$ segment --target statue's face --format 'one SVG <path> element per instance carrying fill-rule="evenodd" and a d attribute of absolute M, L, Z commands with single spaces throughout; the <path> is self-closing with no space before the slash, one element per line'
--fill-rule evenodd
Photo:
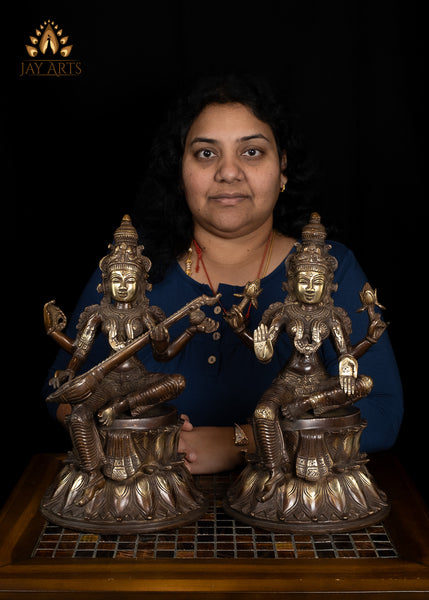
<path fill-rule="evenodd" d="M 135 271 L 131 270 L 115 270 L 110 273 L 111 294 L 114 301 L 121 302 L 131 302 L 135 299 L 137 292 L 137 285 L 138 279 Z"/>
<path fill-rule="evenodd" d="M 298 301 L 308 304 L 315 304 L 321 301 L 325 287 L 325 276 L 323 273 L 312 271 L 304 271 L 298 273 L 296 278 L 295 287 L 296 294 Z"/>

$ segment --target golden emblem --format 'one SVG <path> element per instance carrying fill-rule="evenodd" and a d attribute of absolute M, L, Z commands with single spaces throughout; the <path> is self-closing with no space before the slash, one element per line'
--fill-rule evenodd
<path fill-rule="evenodd" d="M 59 51 L 60 55 L 64 58 L 68 57 L 72 49 L 73 45 L 66 45 L 68 40 L 68 36 L 63 36 L 63 30 L 59 28 L 59 25 L 49 19 L 41 24 L 35 30 L 36 36 L 30 35 L 29 37 L 32 45 L 25 45 L 26 49 L 30 57 L 35 58 L 40 51 L 44 56 L 49 49 L 54 56 Z"/>

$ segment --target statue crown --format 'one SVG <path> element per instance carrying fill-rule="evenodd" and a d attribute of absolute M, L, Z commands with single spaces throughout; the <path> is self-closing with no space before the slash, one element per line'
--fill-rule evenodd
<path fill-rule="evenodd" d="M 302 241 L 296 243 L 296 252 L 288 256 L 287 263 L 288 271 L 292 275 L 298 272 L 307 271 L 334 272 L 337 267 L 337 260 L 328 253 L 332 246 L 325 243 L 326 235 L 326 230 L 324 226 L 321 222 L 321 217 L 317 212 L 313 212 L 308 223 L 302 228 Z"/>
<path fill-rule="evenodd" d="M 149 258 L 142 255 L 143 245 L 138 245 L 138 232 L 132 224 L 130 216 L 126 214 L 122 219 L 121 223 L 114 233 L 114 244 L 109 244 L 110 253 L 101 259 L 99 265 L 101 270 L 105 274 L 115 270 L 131 269 L 147 274 L 151 267 L 151 262 Z"/>

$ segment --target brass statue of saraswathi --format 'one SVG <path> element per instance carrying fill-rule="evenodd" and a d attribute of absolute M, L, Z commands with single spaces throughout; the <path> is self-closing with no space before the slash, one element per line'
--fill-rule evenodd
<path fill-rule="evenodd" d="M 86 308 L 80 316 L 76 340 L 72 340 L 62 332 L 66 322 L 64 314 L 51 302 L 45 305 L 45 325 L 49 334 L 72 355 L 67 368 L 57 372 L 51 383 L 56 389 L 46 401 L 71 404 L 72 410 L 66 421 L 73 445 L 63 469 L 47 491 L 41 503 L 41 511 L 48 520 L 60 525 L 85 531 L 114 533 L 156 531 L 179 526 L 199 518 L 206 510 L 206 503 L 184 464 L 184 457 L 178 453 L 178 442 L 182 423 L 174 406 L 165 403 L 179 396 L 185 386 L 184 376 L 177 374 L 149 373 L 135 353 L 150 342 L 155 359 L 166 361 L 178 354 L 197 332 L 214 332 L 218 325 L 206 316 L 200 306 L 215 304 L 219 297 L 200 296 L 167 319 L 160 307 L 150 305 L 145 292 L 151 288 L 147 280 L 151 262 L 142 254 L 143 246 L 138 245 L 138 234 L 127 214 L 114 235 L 114 244 L 109 246 L 110 251 L 100 262 L 102 281 L 98 290 L 104 294 L 100 303 Z M 80 376 L 76 374 L 86 361 L 95 338 L 100 330 L 107 338 L 112 353 L 105 360 Z M 188 314 L 191 325 L 176 339 L 170 342 L 168 327 Z"/>
<path fill-rule="evenodd" d="M 247 457 L 247 465 L 228 491 L 225 508 L 232 516 L 247 523 L 274 531 L 315 533 L 358 529 L 380 521 L 386 516 L 389 506 L 385 495 L 376 485 L 365 465 L 368 459 L 359 449 L 360 436 L 366 425 L 354 403 L 372 390 L 372 378 L 358 372 L 358 359 L 377 341 L 387 327 L 374 306 L 383 307 L 378 303 L 376 292 L 366 283 L 360 295 L 362 306 L 358 311 L 367 311 L 369 322 L 366 337 L 354 346 L 350 344 L 351 322 L 344 309 L 333 304 L 332 293 L 338 287 L 333 282 L 337 261 L 329 252 L 330 246 L 325 243 L 326 232 L 317 213 L 313 213 L 308 224 L 303 228 L 302 241 L 296 244 L 296 251 L 286 258 L 287 280 L 283 287 L 288 293 L 284 301 L 272 304 L 265 312 L 252 340 L 255 354 L 260 361 L 267 362 L 272 358 L 276 341 L 283 332 L 289 336 L 292 346 L 291 357 L 259 401 L 252 418 L 257 453 Z M 338 355 L 338 376 L 329 376 L 318 353 L 322 345 L 329 337 Z M 227 318 L 238 329 L 241 337 L 249 342 L 250 334 L 245 330 L 236 305 Z"/>

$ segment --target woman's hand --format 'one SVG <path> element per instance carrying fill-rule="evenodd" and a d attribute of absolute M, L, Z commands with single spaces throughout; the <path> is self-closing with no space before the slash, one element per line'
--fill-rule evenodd
<path fill-rule="evenodd" d="M 189 439 L 186 435 L 186 433 L 193 431 L 193 427 L 189 419 L 188 415 L 182 414 L 181 413 L 180 417 L 183 421 L 182 429 L 179 440 L 178 451 L 185 454 L 185 464 L 192 473 L 192 469 L 191 465 L 197 460 L 197 456 L 193 448 L 189 444 Z"/>
<path fill-rule="evenodd" d="M 179 442 L 179 452 L 185 452 L 185 463 L 187 467 L 192 474 L 203 474 L 216 473 L 233 469 L 240 465 L 243 459 L 243 447 L 234 446 L 234 431 L 233 427 L 193 427 L 187 415 L 180 415 L 184 421 Z M 254 452 L 253 432 L 250 425 L 243 425 L 242 428 L 244 429 L 249 440 L 248 450 Z"/>

